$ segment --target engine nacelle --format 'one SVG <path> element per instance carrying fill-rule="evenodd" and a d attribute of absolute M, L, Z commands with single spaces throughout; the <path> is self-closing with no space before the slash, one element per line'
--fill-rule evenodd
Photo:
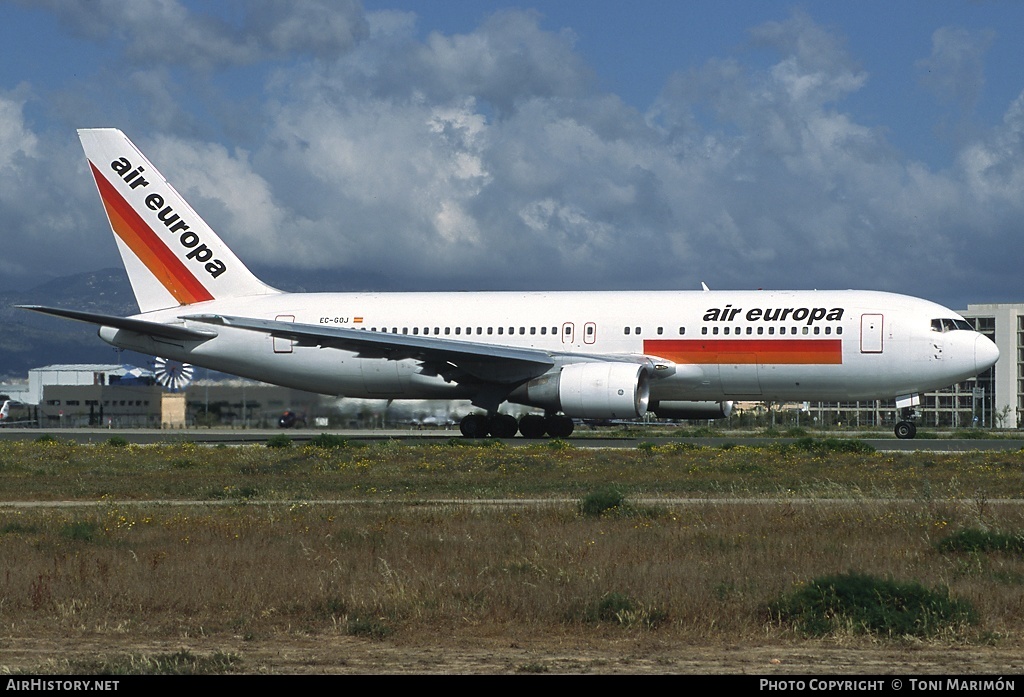
<path fill-rule="evenodd" d="M 711 401 L 659 401 L 651 405 L 651 409 L 658 417 L 673 419 L 716 419 L 728 417 L 731 413 L 733 405 L 732 401 L 715 402 Z"/>
<path fill-rule="evenodd" d="M 572 363 L 562 367 L 559 371 L 540 376 L 519 387 L 509 397 L 509 401 L 541 408 L 551 412 L 563 412 L 566 416 L 581 418 L 639 418 L 646 413 L 649 400 L 649 378 L 645 366 L 631 363 L 607 362 Z"/>

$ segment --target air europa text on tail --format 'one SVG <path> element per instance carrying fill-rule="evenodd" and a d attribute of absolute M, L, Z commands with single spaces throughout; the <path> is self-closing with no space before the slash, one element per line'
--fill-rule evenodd
<path fill-rule="evenodd" d="M 214 253 L 170 205 L 165 205 L 165 197 L 158 193 L 150 193 L 144 200 L 145 206 L 156 213 L 156 218 L 171 232 L 179 235 L 178 239 L 181 245 L 189 250 L 185 257 L 203 265 L 205 269 L 214 279 L 226 271 L 226 266 L 221 260 L 214 258 Z M 143 175 L 145 168 L 141 166 L 134 168 L 127 158 L 122 157 L 110 163 L 111 169 L 129 184 L 129 189 L 144 188 L 150 184 Z"/>

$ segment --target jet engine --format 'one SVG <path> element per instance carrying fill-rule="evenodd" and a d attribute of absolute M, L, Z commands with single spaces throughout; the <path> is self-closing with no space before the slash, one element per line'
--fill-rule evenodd
<path fill-rule="evenodd" d="M 651 404 L 651 409 L 658 417 L 673 419 L 710 419 L 727 418 L 731 413 L 734 402 L 728 401 L 717 402 L 711 401 L 667 401 L 663 400 Z"/>
<path fill-rule="evenodd" d="M 610 362 L 587 362 L 565 365 L 561 369 L 536 378 L 518 387 L 509 397 L 509 401 L 545 409 L 550 412 L 563 412 L 566 416 L 580 418 L 638 418 L 646 414 L 649 398 L 649 377 L 645 366 L 632 363 Z"/>

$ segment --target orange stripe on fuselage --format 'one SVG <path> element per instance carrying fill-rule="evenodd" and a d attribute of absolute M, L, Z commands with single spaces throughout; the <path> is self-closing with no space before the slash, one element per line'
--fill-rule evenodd
<path fill-rule="evenodd" d="M 659 356 L 680 364 L 785 364 L 789 365 L 808 364 L 816 365 L 842 364 L 842 341 L 838 339 L 682 339 L 644 340 L 644 354 Z"/>
<path fill-rule="evenodd" d="M 180 304 L 190 304 L 213 299 L 213 296 L 157 235 L 94 165 L 89 162 L 113 230 Z"/>

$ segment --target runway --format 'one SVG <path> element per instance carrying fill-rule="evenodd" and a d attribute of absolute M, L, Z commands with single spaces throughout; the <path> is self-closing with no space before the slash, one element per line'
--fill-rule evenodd
<path fill-rule="evenodd" d="M 172 430 L 148 429 L 54 429 L 0 428 L 0 440 L 33 440 L 45 436 L 87 444 L 101 444 L 113 437 L 123 438 L 131 443 L 143 445 L 150 444 L 188 442 L 207 445 L 239 445 L 264 443 L 271 437 L 283 434 L 297 444 L 309 441 L 323 433 L 365 443 L 397 440 L 411 445 L 443 442 L 453 439 L 464 440 L 458 430 L 383 429 L 379 430 L 255 429 L 194 429 Z M 580 430 L 565 441 L 575 448 L 635 448 L 641 443 L 659 445 L 682 442 L 713 448 L 727 446 L 765 447 L 774 443 L 795 442 L 796 438 L 771 438 L 743 432 L 732 434 L 725 432 L 721 436 L 692 438 L 654 435 L 631 437 L 602 436 L 600 431 Z M 858 434 L 847 432 L 811 432 L 809 437 L 858 438 L 881 452 L 960 452 L 977 450 L 1014 451 L 1024 449 L 1024 437 L 964 439 L 919 437 L 911 440 L 901 440 L 894 438 L 859 438 Z M 500 440 L 508 446 L 534 446 L 548 442 L 544 439 L 534 440 L 518 437 Z"/>

